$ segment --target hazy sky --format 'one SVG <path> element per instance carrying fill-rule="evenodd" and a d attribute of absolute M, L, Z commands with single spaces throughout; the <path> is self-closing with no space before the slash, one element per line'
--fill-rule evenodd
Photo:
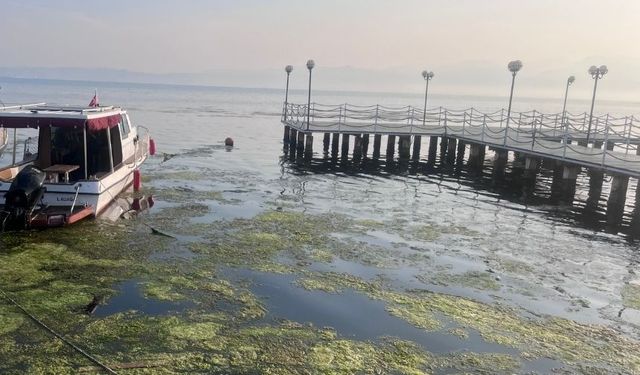
<path fill-rule="evenodd" d="M 640 0 L 634 0 L 403 0 L 359 0 L 275 1 L 241 0 L 218 1 L 176 0 L 98 1 L 0 0 L 0 67 L 60 67 L 115 68 L 150 73 L 194 73 L 209 72 L 229 72 L 237 85 L 254 87 L 277 86 L 284 76 L 282 69 L 287 63 L 295 66 L 293 84 L 303 87 L 305 61 L 312 57 L 317 61 L 316 77 L 317 87 L 343 89 L 366 89 L 386 91 L 413 91 L 422 86 L 420 72 L 424 67 L 435 71 L 434 86 L 447 93 L 499 93 L 510 80 L 505 66 L 510 59 L 522 59 L 524 67 L 518 78 L 518 89 L 525 94 L 561 96 L 566 76 L 576 74 L 575 91 L 587 97 L 593 82 L 586 72 L 590 65 L 608 64 L 610 72 L 601 85 L 603 97 L 640 99 L 640 23 Z"/>

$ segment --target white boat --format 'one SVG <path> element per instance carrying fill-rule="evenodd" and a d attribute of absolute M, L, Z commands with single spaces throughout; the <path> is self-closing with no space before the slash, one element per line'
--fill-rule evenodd
<path fill-rule="evenodd" d="M 6 107 L 0 110 L 0 130 L 13 129 L 12 164 L 0 169 L 0 196 L 4 196 L 4 205 L 0 206 L 0 225 L 4 228 L 21 228 L 61 226 L 71 224 L 90 216 L 98 216 L 123 190 L 132 185 L 139 185 L 140 174 L 138 168 L 156 148 L 146 128 L 135 126 L 124 109 L 113 106 L 84 107 L 50 106 L 42 104 Z M 37 129 L 37 151 L 32 151 L 30 143 L 36 138 L 28 138 L 25 142 L 22 160 L 16 161 L 18 149 L 16 131 L 25 129 Z"/>

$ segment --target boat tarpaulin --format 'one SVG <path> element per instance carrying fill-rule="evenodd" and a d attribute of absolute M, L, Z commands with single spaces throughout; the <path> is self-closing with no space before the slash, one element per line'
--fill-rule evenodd
<path fill-rule="evenodd" d="M 98 131 L 117 126 L 121 120 L 121 114 L 112 115 L 90 118 L 76 118 L 54 117 L 11 116 L 0 116 L 0 127 L 9 128 L 36 128 L 43 126 L 71 128 L 82 128 L 86 124 L 88 131 Z"/>

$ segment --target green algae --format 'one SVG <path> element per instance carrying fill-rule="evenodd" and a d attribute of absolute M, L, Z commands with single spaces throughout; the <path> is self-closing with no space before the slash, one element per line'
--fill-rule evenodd
<path fill-rule="evenodd" d="M 182 203 L 200 202 L 205 200 L 222 202 L 228 204 L 234 203 L 234 201 L 228 200 L 225 199 L 222 192 L 218 191 L 210 191 L 198 189 L 191 189 L 193 188 L 182 186 L 184 187 L 170 188 L 160 188 L 152 187 L 145 189 L 147 193 L 157 198 L 170 203 L 177 203 L 184 204 Z"/>
<path fill-rule="evenodd" d="M 512 374 L 520 368 L 520 364 L 517 359 L 509 355 L 498 353 L 481 353 L 463 352 L 446 356 L 437 360 L 440 367 L 465 373 L 488 374 Z"/>
<path fill-rule="evenodd" d="M 415 326 L 430 331 L 436 330 L 442 326 L 441 322 L 433 314 L 428 305 L 421 303 L 407 303 L 404 296 L 396 295 L 392 303 L 386 307 L 387 311 L 394 316 L 405 320 Z"/>
<path fill-rule="evenodd" d="M 176 271 L 169 268 L 164 268 L 156 267 L 155 272 L 151 273 L 155 276 L 150 280 L 143 282 L 144 296 L 161 300 L 173 301 L 189 299 L 190 293 L 197 292 L 205 293 L 210 296 L 224 297 L 228 298 L 234 295 L 234 289 L 228 281 L 216 279 L 214 275 L 209 272 L 186 273 L 185 275 L 175 274 Z"/>
<path fill-rule="evenodd" d="M 309 360 L 320 373 L 329 374 L 373 373 L 375 364 L 376 350 L 373 345 L 361 342 L 352 342 L 348 340 L 337 340 L 327 343 L 323 343 L 312 348 L 309 356 Z"/>
<path fill-rule="evenodd" d="M 253 372 L 283 374 L 304 374 L 313 373 L 326 374 L 381 373 L 426 374 L 432 360 L 430 356 L 414 344 L 398 340 L 388 340 L 379 345 L 367 342 L 338 338 L 333 331 L 286 321 L 278 325 L 254 325 L 246 327 L 235 327 L 228 316 L 217 314 L 209 315 L 192 312 L 183 318 L 171 317 L 147 317 L 134 314 L 118 314 L 89 325 L 83 335 L 87 340 L 87 344 L 98 350 L 102 348 L 102 342 L 119 337 L 121 345 L 116 353 L 112 353 L 112 360 L 127 363 L 161 363 L 164 367 L 177 371 Z M 136 337 L 146 337 L 149 346 L 144 347 L 137 345 Z"/>
<path fill-rule="evenodd" d="M 438 329 L 443 325 L 438 316 L 443 316 L 463 326 L 477 330 L 485 340 L 526 352 L 532 358 L 547 357 L 564 361 L 569 364 L 588 363 L 594 366 L 613 366 L 640 372 L 640 344 L 605 326 L 580 324 L 569 320 L 558 318 L 533 319 L 522 317 L 518 310 L 499 305 L 489 305 L 461 297 L 424 291 L 397 292 L 384 289 L 380 283 L 369 283 L 349 275 L 333 274 L 306 276 L 314 281 L 300 284 L 306 288 L 334 292 L 349 288 L 362 292 L 371 298 L 385 301 L 387 310 L 392 314 L 418 327 L 430 331 Z"/>
<path fill-rule="evenodd" d="M 459 327 L 453 328 L 447 330 L 447 334 L 448 333 L 459 338 L 463 340 L 468 339 L 469 335 L 469 334 L 465 329 Z"/>
<path fill-rule="evenodd" d="M 441 236 L 442 232 L 441 232 L 439 227 L 431 225 L 426 225 L 415 229 L 413 235 L 418 239 L 425 241 L 429 241 L 429 242 L 437 240 Z"/>
<path fill-rule="evenodd" d="M 326 263 L 330 263 L 334 260 L 334 255 L 328 250 L 324 249 L 312 249 L 309 255 L 310 259 L 316 262 Z"/>
<path fill-rule="evenodd" d="M 308 290 L 318 290 L 330 293 L 337 293 L 342 291 L 345 289 L 350 289 L 366 293 L 373 296 L 375 292 L 381 289 L 380 281 L 378 280 L 374 283 L 366 281 L 358 277 L 346 273 L 326 272 L 321 273 L 308 273 L 296 281 L 298 285 Z"/>
<path fill-rule="evenodd" d="M 474 289 L 495 291 L 500 289 L 500 283 L 497 282 L 494 276 L 487 272 L 471 271 L 460 274 L 455 274 L 439 273 L 432 275 L 421 275 L 417 276 L 418 279 L 426 283 L 430 283 L 444 286 L 457 285 Z"/>
<path fill-rule="evenodd" d="M 624 307 L 640 310 L 640 286 L 635 284 L 625 284 L 621 292 L 622 302 Z"/>
<path fill-rule="evenodd" d="M 497 258 L 491 259 L 497 263 L 497 268 L 503 271 L 514 274 L 521 275 L 527 275 L 533 273 L 534 270 L 532 266 L 524 262 L 516 260 L 503 258 Z"/>
<path fill-rule="evenodd" d="M 478 237 L 481 233 L 462 226 L 448 225 L 428 224 L 416 227 L 409 234 L 416 239 L 424 241 L 431 242 L 438 240 L 443 235 L 452 235 L 470 237 Z"/>
<path fill-rule="evenodd" d="M 183 181 L 201 181 L 203 177 L 202 171 L 186 170 L 181 170 L 177 171 L 170 171 L 164 172 L 156 171 L 152 173 L 146 173 L 142 175 L 142 182 L 148 182 L 156 180 Z"/>
<path fill-rule="evenodd" d="M 13 332 L 20 328 L 25 321 L 25 317 L 19 314 L 17 311 L 15 312 L 8 306 L 4 306 L 0 305 L 0 336 Z"/>
<path fill-rule="evenodd" d="M 486 340 L 520 350 L 531 358 L 550 357 L 574 364 L 586 362 L 595 370 L 607 368 L 640 370 L 637 343 L 601 326 L 587 326 L 560 319 L 525 319 L 519 310 L 479 303 L 465 298 L 421 291 L 395 291 L 377 280 L 367 281 L 348 274 L 308 272 L 303 267 L 310 261 L 329 263 L 336 257 L 368 264 L 382 264 L 384 256 L 375 262 L 353 248 L 369 249 L 360 243 L 333 238 L 332 232 L 357 231 L 368 224 L 350 226 L 345 218 L 274 211 L 262 214 L 253 219 L 203 224 L 196 229 L 206 242 L 193 242 L 190 247 L 198 256 L 187 265 L 151 261 L 145 256 L 165 249 L 174 242 L 131 231 L 100 239 L 94 246 L 82 239 L 74 246 L 67 237 L 59 244 L 13 246 L 0 254 L 0 281 L 27 305 L 70 334 L 73 339 L 118 368 L 141 362 L 145 368 L 127 369 L 126 373 L 166 373 L 183 372 L 308 374 L 387 373 L 420 374 L 439 368 L 478 372 L 512 372 L 518 369 L 518 361 L 508 355 L 464 353 L 435 359 L 414 344 L 393 339 L 377 343 L 342 338 L 335 331 L 290 323 L 279 324 L 263 319 L 267 312 L 259 298 L 244 288 L 219 278 L 214 269 L 219 265 L 245 267 L 270 272 L 302 274 L 297 284 L 306 289 L 337 293 L 350 289 L 382 302 L 389 313 L 427 331 L 439 330 L 443 327 L 442 317 L 463 327 L 475 330 Z M 30 371 L 73 373 L 89 365 L 59 345 L 32 354 L 33 347 L 45 348 L 43 338 L 34 341 L 30 346 L 17 344 L 14 338 L 37 336 L 37 331 L 9 309 L 0 305 L 0 312 L 10 328 L 0 332 L 0 362 L 7 360 L 0 370 L 26 369 Z M 133 277 L 140 281 L 145 297 L 163 300 L 192 302 L 198 310 L 167 316 L 148 316 L 134 312 L 123 312 L 104 318 L 88 317 L 78 311 L 97 294 L 113 296 L 113 284 Z M 179 229 L 191 225 L 171 217 L 171 209 L 167 209 L 165 221 Z M 180 217 L 189 217 L 189 202 L 174 212 Z M 449 333 L 461 337 L 462 328 L 454 328 Z M 58 357 L 47 366 L 46 357 Z M 194 208 L 204 210 L 205 206 L 194 203 Z M 294 262 L 282 264 L 283 257 Z M 123 250 L 110 250 L 122 244 Z M 140 239 L 131 241 L 134 232 Z M 16 270 L 16 264 L 27 268 Z"/>

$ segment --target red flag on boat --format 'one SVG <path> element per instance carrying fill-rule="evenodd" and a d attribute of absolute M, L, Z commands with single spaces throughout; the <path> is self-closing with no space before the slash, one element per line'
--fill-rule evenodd
<path fill-rule="evenodd" d="M 97 89 L 92 99 L 89 104 L 89 107 L 98 107 L 99 105 L 97 91 Z"/>

